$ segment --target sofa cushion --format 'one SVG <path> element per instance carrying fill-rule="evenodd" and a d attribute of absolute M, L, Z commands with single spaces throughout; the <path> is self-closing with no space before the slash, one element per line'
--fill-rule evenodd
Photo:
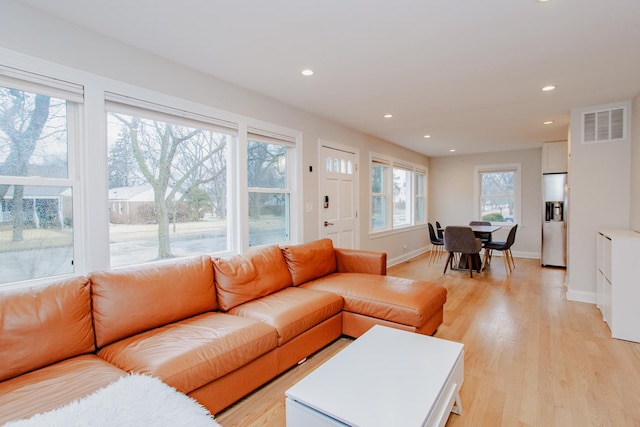
<path fill-rule="evenodd" d="M 276 245 L 253 249 L 244 254 L 234 256 L 227 258 L 217 258 L 213 259 L 215 274 L 216 291 L 219 305 L 222 310 L 227 311 L 234 307 L 246 302 L 272 293 L 292 285 L 292 280 L 283 255 L 280 248 Z"/>
<path fill-rule="evenodd" d="M 212 261 L 209 256 L 198 256 L 164 262 L 99 272 L 90 273 L 96 341 L 97 347 L 102 347 L 115 341 L 132 335 L 206 312 L 217 309 L 216 297 L 214 289 Z"/>
<path fill-rule="evenodd" d="M 293 285 L 298 286 L 306 282 L 335 272 L 337 268 L 336 259 L 332 242 L 330 239 L 321 239 L 315 241 L 303 244 L 282 246 L 282 251 L 293 280 Z"/>
<path fill-rule="evenodd" d="M 73 356 L 89 353 L 95 351 L 91 314 L 90 286 L 87 277 L 75 277 L 38 287 L 3 291 L 0 307 L 0 380 L 11 378 Z"/>
<path fill-rule="evenodd" d="M 326 292 L 291 287 L 281 291 L 233 308 L 229 313 L 258 320 L 276 328 L 279 336 L 278 345 L 280 346 L 304 332 L 310 329 L 342 311 L 343 305 L 343 298 L 339 295 Z"/>
<path fill-rule="evenodd" d="M 159 377 L 163 381 L 182 392 L 188 393 L 229 373 L 277 347 L 277 333 L 275 329 L 263 323 L 250 319 L 217 312 L 207 313 L 135 335 L 104 347 L 97 353 L 100 357 L 127 371 Z"/>
<path fill-rule="evenodd" d="M 409 325 L 419 329 L 433 314 L 442 309 L 445 302 L 447 293 L 445 288 L 433 283 L 396 277 L 357 273 L 336 273 L 304 284 L 301 288 L 333 292 L 340 295 L 344 298 L 344 310 L 405 325 Z"/>
<path fill-rule="evenodd" d="M 37 370 L 0 383 L 0 426 L 10 420 L 26 418 L 39 413 L 48 411 L 88 395 L 128 374 L 95 355 L 82 355 Z"/>

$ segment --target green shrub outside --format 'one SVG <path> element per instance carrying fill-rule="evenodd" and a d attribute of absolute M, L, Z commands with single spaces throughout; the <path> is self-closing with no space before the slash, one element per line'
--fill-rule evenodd
<path fill-rule="evenodd" d="M 502 214 L 496 213 L 491 213 L 486 215 L 482 216 L 482 220 L 484 221 L 499 222 L 504 222 L 504 218 Z"/>

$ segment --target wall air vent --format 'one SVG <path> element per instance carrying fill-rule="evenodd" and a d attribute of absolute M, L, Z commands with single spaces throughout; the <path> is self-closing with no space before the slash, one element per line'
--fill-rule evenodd
<path fill-rule="evenodd" d="M 583 143 L 595 143 L 616 141 L 625 139 L 625 133 L 626 111 L 625 107 L 617 107 L 610 109 L 587 112 L 583 114 Z"/>

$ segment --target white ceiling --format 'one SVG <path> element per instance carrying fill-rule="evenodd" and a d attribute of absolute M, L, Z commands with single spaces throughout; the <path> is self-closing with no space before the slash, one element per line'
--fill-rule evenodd
<path fill-rule="evenodd" d="M 628 100 L 640 93 L 640 0 L 553 0 L 543 3 L 536 0 L 193 0 L 170 1 L 144 0 L 18 0 L 18 1 L 110 37 L 263 94 L 296 107 L 431 156 L 449 155 L 450 148 L 461 154 L 538 147 L 543 141 L 566 140 L 570 108 Z M 317 73 L 308 79 L 300 75 L 301 69 L 310 67 Z M 543 93 L 540 87 L 550 84 L 558 85 L 556 91 Z M 389 120 L 382 117 L 387 112 L 395 116 Z M 545 120 L 555 120 L 553 125 L 542 125 Z"/>

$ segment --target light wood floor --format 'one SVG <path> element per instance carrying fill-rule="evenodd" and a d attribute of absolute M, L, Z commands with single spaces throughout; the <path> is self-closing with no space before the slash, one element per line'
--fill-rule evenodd
<path fill-rule="evenodd" d="M 538 260 L 516 258 L 516 268 L 511 276 L 506 276 L 502 260 L 496 257 L 485 272 L 470 279 L 467 272 L 449 271 L 443 276 L 444 257 L 428 266 L 428 256 L 424 255 L 413 260 L 390 268 L 389 275 L 432 281 L 446 287 L 448 291 L 444 322 L 434 336 L 465 343 L 465 381 L 461 391 L 463 414 L 450 416 L 447 426 L 640 426 L 640 344 L 612 339 L 595 305 L 567 301 L 565 297 L 565 269 L 541 268 Z M 248 427 L 285 426 L 284 392 L 306 374 L 350 343 L 350 339 L 342 338 L 215 417 L 223 427 L 239 426 Z"/>

